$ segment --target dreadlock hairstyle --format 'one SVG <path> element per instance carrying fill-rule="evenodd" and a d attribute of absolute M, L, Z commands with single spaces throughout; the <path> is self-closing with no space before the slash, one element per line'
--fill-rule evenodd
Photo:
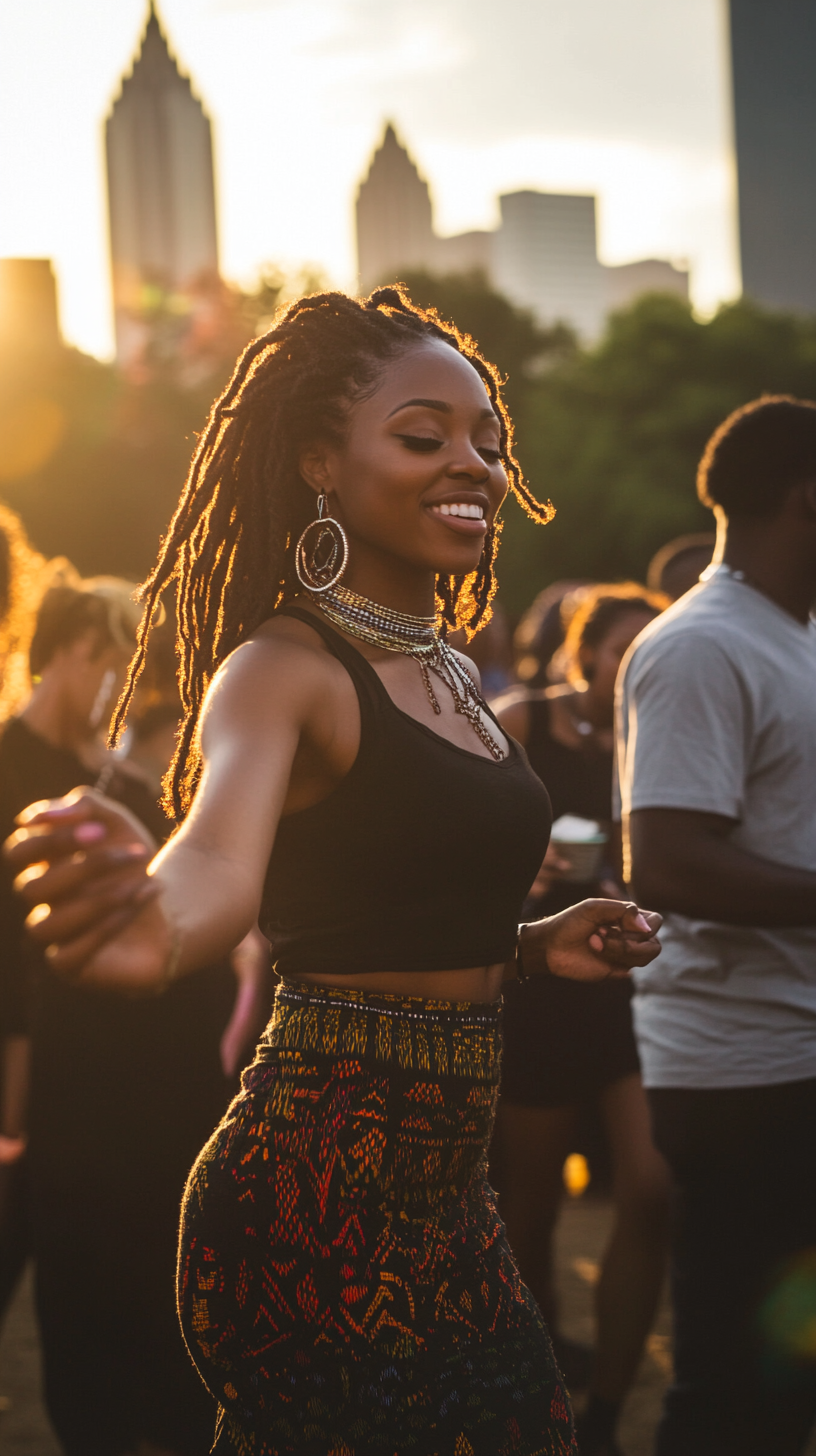
<path fill-rule="evenodd" d="M 528 490 L 512 451 L 512 425 L 501 395 L 501 379 L 496 369 L 481 357 L 474 341 L 430 311 L 414 306 L 401 286 L 378 289 L 365 301 L 334 291 L 303 297 L 281 311 L 270 330 L 247 346 L 225 391 L 214 404 L 192 460 L 190 471 L 154 569 L 141 591 L 145 606 L 137 647 L 113 724 L 114 741 L 121 731 L 145 657 L 154 613 L 169 582 L 176 580 L 180 693 L 184 710 L 177 751 L 165 781 L 165 806 L 178 820 L 188 809 L 201 771 L 197 731 L 202 701 L 213 675 L 229 653 L 299 590 L 294 563 L 294 546 L 314 514 L 314 495 L 299 475 L 301 450 L 317 439 L 341 443 L 349 407 L 372 389 L 385 362 L 428 340 L 441 340 L 466 357 L 481 376 L 500 424 L 500 453 L 514 494 L 531 518 L 544 523 L 555 514 L 551 505 L 538 502 Z M 500 525 L 489 529 L 479 569 L 463 577 L 437 576 L 437 610 L 442 625 L 474 632 L 489 617 Z"/>

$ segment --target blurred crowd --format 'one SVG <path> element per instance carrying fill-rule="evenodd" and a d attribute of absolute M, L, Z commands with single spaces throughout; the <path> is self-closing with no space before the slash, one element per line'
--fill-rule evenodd
<path fill-rule="evenodd" d="M 649 907 L 668 912 L 664 955 L 654 969 L 596 986 L 543 976 L 505 990 L 505 1070 L 491 1167 L 514 1252 L 547 1320 L 570 1390 L 588 1392 L 579 1430 L 583 1456 L 615 1456 L 617 1418 L 637 1371 L 672 1252 L 676 1374 L 658 1440 L 659 1456 L 800 1452 L 814 1414 L 816 1299 L 813 1154 L 814 1046 L 813 786 L 816 660 L 806 608 L 816 591 L 816 526 L 787 504 L 804 477 L 789 462 L 801 420 L 759 410 L 725 436 L 702 469 L 721 532 L 714 568 L 715 533 L 671 540 L 653 559 L 645 582 L 559 581 L 544 589 L 516 625 L 497 603 L 491 621 L 467 646 L 501 725 L 521 743 L 553 801 L 553 838 L 524 910 L 529 921 L 595 896 L 625 897 L 632 882 Z M 0 1316 L 32 1259 L 48 1413 L 67 1456 L 204 1456 L 215 1414 L 179 1337 L 172 1292 L 179 1199 L 190 1164 L 225 1109 L 269 1012 L 274 985 L 270 948 L 257 931 L 230 958 L 146 1001 L 83 991 L 56 977 L 25 939 L 22 911 L 6 881 L 0 892 L 2 1099 L 0 1110 Z M 133 583 L 110 577 L 81 579 L 66 560 L 47 562 L 29 546 L 19 520 L 5 508 L 0 513 L 0 841 L 26 805 L 90 783 L 128 807 L 160 844 L 172 830 L 159 801 L 179 719 L 173 620 L 158 623 L 123 741 L 110 749 L 105 736 L 141 619 Z M 578 1151 L 615 1206 L 615 1222 L 596 1288 L 597 1339 L 591 1350 L 566 1339 L 560 1327 L 553 1249 L 568 1156 Z M 778 1404 L 761 1406 L 764 1435 L 749 1434 L 738 1408 L 747 1390 L 766 1378 Z M 744 505 L 737 492 L 759 457 L 778 499 Z M 813 421 L 798 457 L 816 460 Z"/>
<path fill-rule="evenodd" d="M 37 1311 L 48 1413 L 65 1452 L 102 1453 L 163 1450 L 193 1454 L 209 1450 L 215 1410 L 179 1339 L 173 1296 L 180 1191 L 194 1158 L 220 1118 L 268 1015 L 271 996 L 268 946 L 256 931 L 230 959 L 146 1002 L 81 991 L 50 974 L 46 963 L 25 939 L 23 913 L 6 877 L 0 891 L 0 957 L 3 1088 L 0 1130 L 0 1313 L 7 1307 L 29 1258 L 35 1261 Z M 161 844 L 172 828 L 161 807 L 161 780 L 172 756 L 179 713 L 173 625 L 160 622 L 124 740 L 115 751 L 106 746 L 107 726 L 133 652 L 141 613 L 134 583 L 107 576 L 82 580 L 66 560 L 47 562 L 30 549 L 19 520 L 5 508 L 0 515 L 3 731 L 0 740 L 0 835 L 6 837 L 24 806 L 89 783 L 126 806 Z"/>

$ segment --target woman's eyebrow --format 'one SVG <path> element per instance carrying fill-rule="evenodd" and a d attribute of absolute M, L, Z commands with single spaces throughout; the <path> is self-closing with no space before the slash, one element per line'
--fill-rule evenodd
<path fill-rule="evenodd" d="M 424 398 L 413 398 L 398 405 L 386 418 L 390 418 L 401 410 L 411 406 L 420 406 L 448 414 L 452 413 L 452 406 L 448 403 L 444 401 Z"/>
<path fill-rule="evenodd" d="M 414 398 L 403 402 L 392 410 L 386 418 L 390 418 L 395 414 L 404 409 L 413 406 L 425 407 L 442 413 L 449 414 L 453 412 L 452 406 L 446 401 L 423 398 Z M 497 419 L 495 411 L 490 408 L 484 408 L 479 415 L 479 419 Z"/>

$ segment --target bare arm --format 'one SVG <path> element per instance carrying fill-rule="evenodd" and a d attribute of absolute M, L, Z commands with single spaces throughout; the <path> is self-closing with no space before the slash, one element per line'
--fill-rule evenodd
<path fill-rule="evenodd" d="M 138 838 L 138 826 L 125 812 L 87 791 L 31 817 L 9 855 L 18 868 L 38 859 L 27 838 L 38 832 L 65 838 L 62 854 L 45 838 L 43 856 L 51 866 L 33 865 L 25 892 L 28 903 L 39 905 L 32 930 L 37 939 L 48 945 L 52 966 L 84 981 L 146 990 L 160 982 L 169 960 L 176 974 L 188 973 L 228 955 L 256 923 L 266 869 L 281 813 L 299 805 L 292 772 L 300 749 L 320 769 L 300 775 L 301 792 L 330 772 L 337 757 L 338 720 L 347 720 L 346 704 L 354 689 L 341 669 L 339 700 L 337 664 L 322 651 L 278 633 L 239 648 L 219 671 L 209 691 L 202 716 L 203 775 L 191 811 L 180 830 L 145 869 L 137 864 L 132 874 L 151 898 L 132 919 L 133 884 L 116 873 L 110 893 L 123 898 L 122 916 L 130 922 L 112 934 L 102 915 L 109 909 L 105 876 L 112 852 Z M 101 882 L 88 881 L 87 863 L 74 863 L 78 835 L 94 831 L 101 840 L 82 855 L 99 854 Z"/>
<path fill-rule="evenodd" d="M 809 926 L 816 924 L 816 874 L 778 864 L 747 852 L 729 840 L 736 822 L 723 816 L 682 810 L 656 808 L 632 810 L 628 826 L 633 882 L 637 895 L 664 912 L 675 912 L 693 918 L 760 927 Z"/>
<path fill-rule="evenodd" d="M 227 1078 L 233 1077 L 240 1071 L 246 1057 L 254 1047 L 269 1017 L 273 997 L 270 946 L 256 926 L 234 950 L 231 957 L 232 968 L 236 979 L 236 996 L 232 1014 L 221 1038 L 220 1051 L 222 1070 Z"/>
<path fill-rule="evenodd" d="M 28 1101 L 31 1045 L 28 1036 L 14 1034 L 0 1043 L 0 1166 L 15 1162 L 24 1152 Z"/>

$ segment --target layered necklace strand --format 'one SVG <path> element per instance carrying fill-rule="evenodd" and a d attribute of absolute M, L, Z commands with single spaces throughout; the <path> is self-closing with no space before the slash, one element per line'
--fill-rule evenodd
<path fill-rule="evenodd" d="M 428 696 L 435 714 L 442 713 L 429 673 L 435 672 L 450 691 L 456 712 L 466 717 L 482 742 L 497 761 L 504 758 L 504 751 L 481 716 L 482 701 L 474 682 L 454 651 L 438 634 L 435 618 L 401 613 L 371 601 L 339 585 L 319 593 L 310 594 L 332 624 L 349 634 L 381 649 L 403 653 L 418 662 Z"/>

